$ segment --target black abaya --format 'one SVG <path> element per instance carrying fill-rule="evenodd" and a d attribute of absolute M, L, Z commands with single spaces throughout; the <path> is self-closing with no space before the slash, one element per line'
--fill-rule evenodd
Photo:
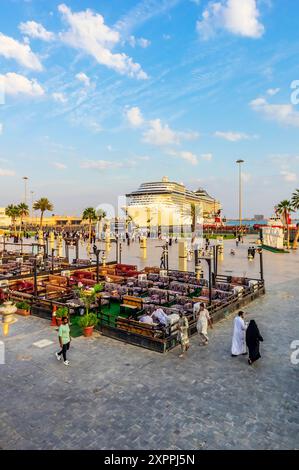
<path fill-rule="evenodd" d="M 255 321 L 251 320 L 248 327 L 246 331 L 246 344 L 248 348 L 249 352 L 249 358 L 252 363 L 259 359 L 261 357 L 259 349 L 259 345 L 260 341 L 263 341 L 263 337 L 261 336 L 258 328 Z"/>

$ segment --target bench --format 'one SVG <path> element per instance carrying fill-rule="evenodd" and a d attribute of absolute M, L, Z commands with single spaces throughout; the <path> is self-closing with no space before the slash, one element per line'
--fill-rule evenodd
<path fill-rule="evenodd" d="M 126 295 L 124 295 L 123 298 L 122 303 L 120 306 L 120 312 L 124 311 L 126 308 L 129 309 L 136 311 L 137 310 L 141 310 L 143 307 L 143 299 L 137 297 Z"/>
<path fill-rule="evenodd" d="M 157 324 L 150 324 L 140 323 L 139 321 L 117 317 L 116 323 L 116 327 L 127 332 L 136 334 L 153 338 L 163 338 L 163 332 Z"/>

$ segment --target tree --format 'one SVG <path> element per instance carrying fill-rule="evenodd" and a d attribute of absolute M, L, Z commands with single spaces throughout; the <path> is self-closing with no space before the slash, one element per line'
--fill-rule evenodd
<path fill-rule="evenodd" d="M 25 203 L 21 203 L 17 206 L 19 210 L 20 222 L 20 235 L 21 233 L 22 226 L 23 220 L 23 218 L 28 216 L 29 214 L 29 208 L 27 204 Z"/>
<path fill-rule="evenodd" d="M 291 202 L 293 210 L 298 212 L 299 208 L 299 189 L 296 189 L 292 196 Z M 293 244 L 293 249 L 297 249 L 298 242 L 299 236 L 299 225 L 298 223 L 296 233 Z"/>
<path fill-rule="evenodd" d="M 39 210 L 41 211 L 40 220 L 40 229 L 42 229 L 44 212 L 47 211 L 53 211 L 53 204 L 46 198 L 42 198 L 40 199 L 34 203 L 33 209 L 35 210 Z"/>
<path fill-rule="evenodd" d="M 91 242 L 92 224 L 94 222 L 98 219 L 95 209 L 91 207 L 89 207 L 84 210 L 82 217 L 83 220 L 88 220 L 89 226 L 89 250 L 90 248 Z"/>
<path fill-rule="evenodd" d="M 288 250 L 290 246 L 289 239 L 289 218 L 290 212 L 294 211 L 293 210 L 293 206 L 289 200 L 283 200 L 277 205 L 276 212 L 280 215 L 282 216 L 284 225 L 287 231 L 287 246 Z"/>
<path fill-rule="evenodd" d="M 16 235 L 16 221 L 19 216 L 20 218 L 20 214 L 19 207 L 16 205 L 11 204 L 7 206 L 5 210 L 5 215 L 11 218 L 12 225 L 14 230 L 14 235 Z"/>

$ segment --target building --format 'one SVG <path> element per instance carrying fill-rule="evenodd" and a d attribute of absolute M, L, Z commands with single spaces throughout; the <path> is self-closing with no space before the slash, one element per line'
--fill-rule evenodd
<path fill-rule="evenodd" d="M 67 226 L 79 226 L 82 222 L 82 217 L 68 216 L 53 215 L 51 216 L 44 216 L 43 219 L 43 225 L 44 227 Z M 40 216 L 38 212 L 35 217 L 25 217 L 23 222 L 29 225 L 39 225 L 40 221 Z"/>
<path fill-rule="evenodd" d="M 11 218 L 7 216 L 6 217 L 5 210 L 6 208 L 4 207 L 0 207 L 0 228 L 6 228 L 10 226 L 11 224 Z"/>
<path fill-rule="evenodd" d="M 257 215 L 254 215 L 254 220 L 256 221 L 260 221 L 264 220 L 264 215 L 259 214 L 255 214 Z"/>
<path fill-rule="evenodd" d="M 200 218 L 203 223 L 214 223 L 221 210 L 220 202 L 209 195 L 204 189 L 200 188 L 196 191 L 188 190 L 182 183 L 172 182 L 166 177 L 163 177 L 162 181 L 143 183 L 137 190 L 126 195 L 127 199 L 127 204 L 126 208 L 127 216 L 132 219 L 135 224 L 141 227 L 150 227 L 163 226 L 167 227 L 174 226 L 190 226 L 192 218 L 192 211 L 195 209 L 197 215 L 196 219 L 198 224 Z"/>

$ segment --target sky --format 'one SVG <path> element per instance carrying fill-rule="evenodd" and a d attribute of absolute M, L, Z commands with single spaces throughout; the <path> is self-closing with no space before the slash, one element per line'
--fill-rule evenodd
<path fill-rule="evenodd" d="M 161 180 L 164 175 L 195 190 L 201 186 L 222 203 L 224 216 L 238 218 L 238 172 L 237 159 L 243 159 L 243 211 L 245 218 L 261 213 L 270 216 L 276 203 L 289 197 L 299 185 L 299 18 L 296 0 L 64 0 L 1 0 L 0 37 L 0 207 L 24 200 L 24 176 L 28 177 L 28 202 L 46 196 L 54 205 L 54 214 L 80 215 L 85 207 L 116 202 L 117 198 L 138 188 L 142 182 Z"/>

